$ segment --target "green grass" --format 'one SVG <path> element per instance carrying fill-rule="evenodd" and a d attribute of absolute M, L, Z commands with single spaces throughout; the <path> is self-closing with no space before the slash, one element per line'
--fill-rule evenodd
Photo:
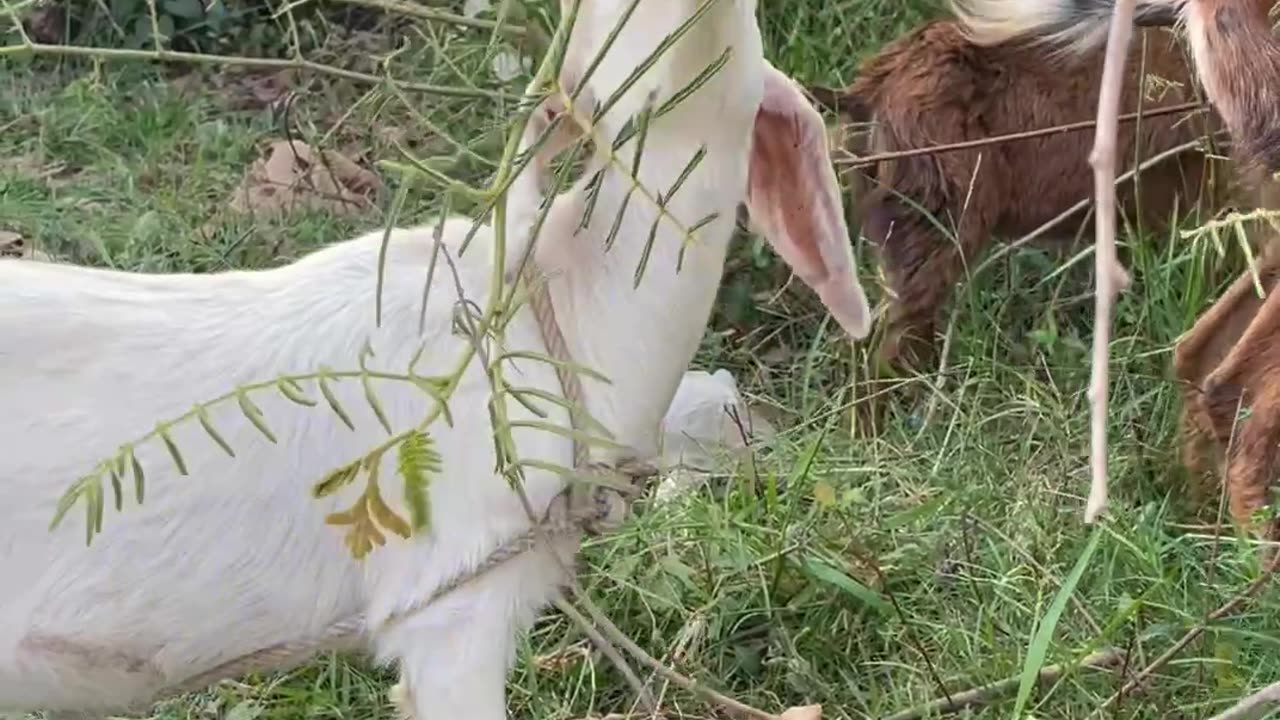
<path fill-rule="evenodd" d="M 1092 305 L 1089 255 L 1059 274 L 1057 259 L 1038 250 L 1019 250 L 970 281 L 957 298 L 949 366 L 928 425 L 918 408 L 899 408 L 874 440 L 849 436 L 850 402 L 867 394 L 862 347 L 851 357 L 805 290 L 778 291 L 787 275 L 758 243 L 736 247 L 716 316 L 696 365 L 731 368 L 754 401 L 771 407 L 783 431 L 748 471 L 639 518 L 586 550 L 583 582 L 609 616 L 650 652 L 754 705 L 774 710 L 820 701 L 828 718 L 880 718 L 939 696 L 1023 673 L 1031 641 L 1092 536 L 1081 519 L 1088 478 L 1087 379 Z M 280 124 L 269 109 L 229 110 L 213 85 L 179 90 L 170 69 L 46 61 L 0 63 L 0 230 L 14 230 L 68 261 L 149 272 L 273 266 L 387 221 L 386 209 L 341 217 L 314 211 L 271 220 L 227 213 L 224 200 Z M 1199 498 L 1181 476 L 1176 455 L 1177 394 L 1168 369 L 1171 344 L 1222 289 L 1234 265 L 1204 246 L 1162 238 L 1130 239 L 1126 251 L 1135 282 L 1119 303 L 1113 349 L 1111 439 L 1114 508 L 1055 626 L 1046 626 L 1031 666 L 1069 661 L 1114 645 L 1149 660 L 1257 575 L 1256 560 L 1242 542 L 1179 526 L 1214 518 L 1215 497 Z M 303 139 L 375 158 L 398 159 L 393 137 L 423 156 L 455 150 L 423 120 L 472 145 L 481 156 L 451 169 L 477 179 L 489 171 L 495 130 L 511 110 L 507 103 L 414 96 L 410 105 L 385 92 L 317 79 L 299 91 L 288 122 Z M 1271 591 L 1235 618 L 1223 620 L 1106 718 L 1201 718 L 1223 708 L 1246 690 L 1280 678 L 1280 593 Z M 385 695 L 392 676 L 355 658 L 328 657 L 300 670 L 221 686 L 156 707 L 157 718 L 383 718 L 392 714 Z M 761 16 L 770 58 L 805 81 L 835 82 L 850 77 L 859 59 L 938 6 L 889 0 L 771 3 Z M 632 698 L 620 677 L 567 619 L 550 610 L 524 642 L 508 686 L 512 717 L 557 720 L 624 711 Z M 424 82 L 491 85 L 483 37 L 423 25 L 403 34 L 415 45 L 394 67 Z M 1084 671 L 1028 695 L 1027 712 L 1036 718 L 1085 718 L 1119 686 L 1115 674 Z M 669 687 L 662 694 L 669 717 L 716 717 L 698 701 Z M 433 192 L 416 189 L 400 224 L 423 220 L 440 206 Z M 1006 718 L 1015 711 L 1012 693 L 962 717 Z M 865 283 L 875 288 L 870 254 L 860 246 Z M 324 50 L 333 58 L 357 39 L 340 37 Z"/>

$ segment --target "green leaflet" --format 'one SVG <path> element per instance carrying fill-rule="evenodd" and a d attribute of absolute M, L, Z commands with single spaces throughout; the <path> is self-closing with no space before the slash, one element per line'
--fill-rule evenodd
<path fill-rule="evenodd" d="M 272 443 L 277 443 L 277 438 L 267 425 L 264 417 L 260 409 L 252 401 L 244 390 L 237 391 L 237 401 L 242 412 L 249 421 Z"/>
<path fill-rule="evenodd" d="M 229 444 L 218 432 L 214 427 L 205 407 L 201 405 L 196 407 L 196 414 L 200 424 L 206 432 L 225 453 L 231 457 L 235 458 L 235 453 Z"/>
<path fill-rule="evenodd" d="M 428 527 L 430 522 L 430 509 L 429 486 L 431 477 L 441 470 L 441 457 L 435 449 L 432 439 L 424 432 L 414 431 L 400 443 L 398 451 L 398 469 L 404 483 L 404 497 L 410 513 L 410 525 L 415 533 Z"/>
<path fill-rule="evenodd" d="M 350 430 L 354 431 L 354 425 L 351 419 L 336 397 L 329 384 L 331 370 L 326 367 L 322 367 L 321 372 L 318 378 L 318 383 L 322 395 L 330 407 L 339 418 Z"/>

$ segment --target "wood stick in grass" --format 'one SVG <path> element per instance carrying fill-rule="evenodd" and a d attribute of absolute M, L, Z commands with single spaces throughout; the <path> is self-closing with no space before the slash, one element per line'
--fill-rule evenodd
<path fill-rule="evenodd" d="M 1246 697 L 1227 710 L 1215 716 L 1209 720 L 1242 720 L 1262 717 L 1269 711 L 1280 705 L 1280 680 Z"/>
<path fill-rule="evenodd" d="M 1021 682 L 1021 674 L 957 693 L 948 698 L 940 698 L 921 705 L 898 712 L 882 720 L 919 720 L 957 712 L 968 708 L 985 705 L 1007 694 L 1017 690 Z M 1088 655 L 1077 664 L 1065 663 L 1043 667 L 1037 675 L 1037 684 L 1055 683 L 1074 667 L 1105 668 L 1113 666 L 1125 657 L 1125 651 L 1116 648 Z"/>
<path fill-rule="evenodd" d="M 1094 171 L 1096 200 L 1095 209 L 1096 233 L 1095 250 L 1096 270 L 1095 317 L 1090 387 L 1088 393 L 1091 412 L 1091 485 L 1085 513 L 1086 523 L 1093 523 L 1106 508 L 1108 492 L 1107 463 L 1107 409 L 1109 349 L 1114 301 L 1129 282 L 1129 276 L 1117 259 L 1115 246 L 1116 210 L 1114 182 L 1116 171 L 1116 145 L 1123 72 L 1132 33 L 1132 23 L 1136 0 L 1116 0 L 1110 27 L 1099 95 L 1095 143 L 1089 159 Z"/>

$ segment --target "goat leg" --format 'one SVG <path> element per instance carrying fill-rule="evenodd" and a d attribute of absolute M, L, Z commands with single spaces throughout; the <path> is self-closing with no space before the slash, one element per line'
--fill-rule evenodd
<path fill-rule="evenodd" d="M 1266 504 L 1277 435 L 1280 431 L 1280 386 L 1274 386 L 1272 373 L 1280 370 L 1280 293 L 1270 293 L 1241 337 L 1217 368 L 1206 378 L 1202 397 L 1203 415 L 1215 438 L 1221 445 L 1230 448 L 1227 459 L 1226 486 L 1233 518 L 1246 525 L 1254 513 Z"/>
<path fill-rule="evenodd" d="M 1246 271 L 1230 287 L 1196 322 L 1175 347 L 1173 364 L 1183 402 L 1180 417 L 1182 463 L 1195 478 L 1203 478 L 1215 474 L 1221 464 L 1223 449 L 1214 436 L 1202 400 L 1203 386 L 1207 377 L 1220 365 L 1254 319 L 1263 303 L 1255 288 L 1253 273 Z M 1270 253 L 1261 260 L 1258 273 L 1264 292 L 1270 293 L 1276 282 L 1276 257 Z"/>

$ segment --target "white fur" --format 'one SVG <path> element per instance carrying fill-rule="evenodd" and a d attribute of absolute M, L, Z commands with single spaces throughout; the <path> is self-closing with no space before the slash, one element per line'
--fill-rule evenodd
<path fill-rule="evenodd" d="M 1022 38 L 1037 38 L 1066 54 L 1082 54 L 1093 50 L 1106 42 L 1111 14 L 1103 11 L 1094 1 L 1070 0 L 951 0 L 952 9 L 970 39 L 979 45 L 994 45 Z M 1188 0 L 1137 0 L 1137 8 L 1183 8 Z"/>
<path fill-rule="evenodd" d="M 395 537 L 358 563 L 324 515 L 349 506 L 364 483 L 321 501 L 309 498 L 310 485 L 387 438 L 354 380 L 335 386 L 356 427 L 352 432 L 324 405 L 302 408 L 269 389 L 253 396 L 280 442 L 272 445 L 228 402 L 209 413 L 238 455 L 228 458 L 194 422 L 172 429 L 191 474 L 182 478 L 157 441 L 136 448 L 149 479 L 145 504 L 107 513 L 104 532 L 85 548 L 82 516 L 72 515 L 53 534 L 46 529 L 62 489 L 126 442 L 237 385 L 329 367 L 352 370 L 366 340 L 375 352 L 370 369 L 401 373 L 424 341 L 419 373 L 448 374 L 466 342 L 450 331 L 456 295 L 445 264 L 438 265 L 420 333 L 419 302 L 433 246 L 432 227 L 393 231 L 387 258 L 381 327 L 373 327 L 375 274 L 381 230 L 334 245 L 279 270 L 155 276 L 13 261 L 0 262 L 0 491 L 0 710 L 111 710 L 145 703 L 156 691 L 259 648 L 316 634 L 333 622 L 364 612 L 378 658 L 399 661 L 403 685 L 396 696 L 416 718 L 504 719 L 504 683 L 517 636 L 564 581 L 548 548 L 521 556 L 393 626 L 384 623 L 530 526 L 517 497 L 494 472 L 487 383 L 474 362 L 451 403 L 453 425 L 433 425 L 445 470 L 431 485 L 432 528 L 410 542 Z M 701 231 L 675 273 L 682 233 L 661 222 L 645 281 L 634 291 L 631 279 L 656 211 L 636 196 L 611 252 L 602 245 L 630 182 L 615 169 L 607 172 L 590 228 L 577 234 L 584 184 L 556 199 L 536 257 L 552 276 L 550 291 L 573 358 L 612 377 L 611 385 L 586 380 L 586 406 L 624 444 L 646 455 L 657 452 L 657 427 L 707 325 L 737 207 L 745 196 L 753 125 L 768 68 L 762 57 L 753 0 L 724 0 L 602 123 L 601 137 L 611 138 L 652 93 L 658 101 L 670 96 L 730 45 L 733 59 L 698 94 L 651 126 L 639 175 L 646 187 L 665 192 L 699 144 L 708 154 L 667 208 L 686 227 L 714 211 L 721 217 Z M 694 0 L 645 3 L 590 83 L 591 95 L 606 98 L 638 62 L 700 4 Z M 443 244 L 455 257 L 467 298 L 484 307 L 490 293 L 492 234 L 486 227 L 463 257 L 455 254 L 471 223 L 454 218 L 443 227 Z M 570 80 L 627 3 L 591 0 L 575 30 Z M 390 380 L 373 383 L 395 432 L 417 423 L 429 406 L 420 392 Z M 522 429 L 515 434 L 520 456 L 568 466 L 572 445 L 562 436 Z M 523 310 L 507 326 L 507 349 L 546 352 L 531 312 Z M 552 368 L 522 360 L 507 367 L 510 382 L 560 393 Z M 539 510 L 563 487 L 556 475 L 530 472 L 526 493 Z M 513 242 L 529 220 L 537 183 L 513 189 Z M 392 456 L 381 469 L 386 500 L 403 513 Z M 532 417 L 518 402 L 507 402 L 513 420 Z M 548 404 L 549 422 L 565 425 L 568 417 Z M 867 316 L 855 302 L 844 307 L 846 317 Z M 567 542 L 556 550 L 568 562 L 576 549 Z M 823 257 L 839 248 L 828 232 Z M 313 399 L 321 398 L 315 383 L 302 383 Z M 634 141 L 620 152 L 629 167 Z"/>

